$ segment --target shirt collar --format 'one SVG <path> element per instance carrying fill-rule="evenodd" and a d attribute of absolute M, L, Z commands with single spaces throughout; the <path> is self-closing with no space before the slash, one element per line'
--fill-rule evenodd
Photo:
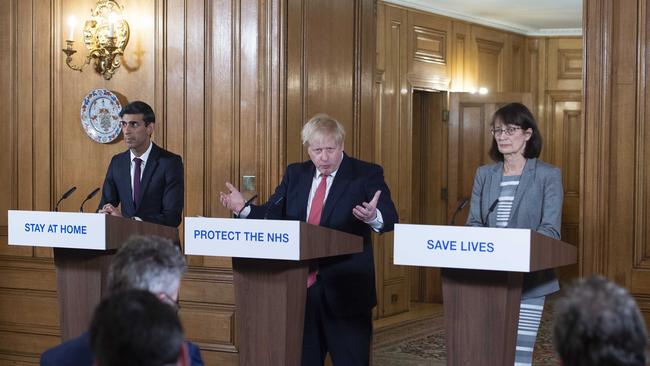
<path fill-rule="evenodd" d="M 149 156 L 152 149 L 153 144 L 150 140 L 150 144 L 147 150 L 139 157 L 142 161 L 143 166 L 144 165 L 148 159 L 148 155 Z M 130 161 L 134 161 L 132 160 L 137 157 L 131 150 L 130 152 Z"/>
<path fill-rule="evenodd" d="M 317 168 L 314 176 L 315 179 L 320 177 L 321 173 L 320 173 Z M 328 176 L 334 178 L 338 171 L 338 169 L 334 171 Z"/>

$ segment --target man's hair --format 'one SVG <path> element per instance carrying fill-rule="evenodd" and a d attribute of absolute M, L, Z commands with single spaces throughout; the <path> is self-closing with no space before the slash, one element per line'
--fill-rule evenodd
<path fill-rule="evenodd" d="M 140 101 L 133 101 L 122 108 L 119 114 L 119 117 L 123 117 L 126 114 L 143 114 L 143 120 L 147 125 L 150 123 L 155 123 L 155 115 L 153 110 L 147 103 Z"/>
<path fill-rule="evenodd" d="M 96 309 L 90 327 L 90 341 L 95 360 L 99 366 L 152 366 L 175 365 L 180 355 L 184 340 L 183 330 L 176 312 L 168 305 L 158 300 L 156 296 L 147 291 L 139 290 L 131 290 L 115 293 L 101 302 Z"/>
<path fill-rule="evenodd" d="M 343 127 L 340 122 L 324 113 L 320 113 L 312 117 L 303 127 L 301 133 L 301 137 L 303 145 L 308 145 L 311 141 L 328 136 L 333 136 L 337 144 L 339 145 L 343 144 L 345 137 L 345 132 Z"/>
<path fill-rule="evenodd" d="M 505 125 L 504 127 L 511 126 L 518 126 L 524 131 L 532 128 L 532 134 L 526 144 L 523 156 L 528 159 L 539 157 L 542 149 L 542 137 L 536 121 L 529 109 L 524 105 L 520 103 L 510 103 L 503 106 L 496 111 L 492 118 L 491 127 L 494 128 L 495 123 L 498 121 Z M 490 157 L 495 161 L 504 161 L 504 155 L 499 152 L 495 137 L 493 138 L 491 147 L 489 153 Z"/>
<path fill-rule="evenodd" d="M 147 290 L 153 293 L 164 293 L 171 296 L 178 290 L 181 277 L 187 268 L 184 258 L 180 252 L 179 248 L 168 239 L 156 236 L 131 236 L 113 258 L 109 267 L 107 285 L 109 292 L 113 292 L 134 289 Z"/>
<path fill-rule="evenodd" d="M 635 301 L 627 290 L 602 277 L 598 276 L 579 280 L 555 305 L 554 344 L 564 366 L 641 366 L 646 364 L 646 355 L 647 335 L 644 321 Z"/>

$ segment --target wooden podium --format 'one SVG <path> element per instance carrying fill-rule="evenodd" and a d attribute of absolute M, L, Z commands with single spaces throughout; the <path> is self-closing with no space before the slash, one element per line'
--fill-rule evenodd
<path fill-rule="evenodd" d="M 34 211 L 9 211 L 8 228 L 10 245 L 49 247 L 53 248 L 57 279 L 61 333 L 63 342 L 76 337 L 88 330 L 94 309 L 106 293 L 106 284 L 108 268 L 112 257 L 122 244 L 133 234 L 162 236 L 178 242 L 178 229 L 161 225 L 102 214 Z"/>
<path fill-rule="evenodd" d="M 361 237 L 319 226 L 296 221 L 204 218 L 185 218 L 185 254 L 195 255 L 232 257 L 234 277 L 237 329 L 240 359 L 239 364 L 243 366 L 286 365 L 300 365 L 309 264 L 313 259 L 362 252 L 363 242 Z"/>
<path fill-rule="evenodd" d="M 398 265 L 410 265 L 442 268 L 443 301 L 446 335 L 447 365 L 488 365 L 501 366 L 514 364 L 517 329 L 524 273 L 569 265 L 577 262 L 577 251 L 574 246 L 527 229 L 511 229 L 397 224 L 395 228 L 394 251 L 394 263 Z"/>

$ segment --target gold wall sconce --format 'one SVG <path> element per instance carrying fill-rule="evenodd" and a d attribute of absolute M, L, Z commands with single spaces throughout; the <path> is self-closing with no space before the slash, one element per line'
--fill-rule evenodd
<path fill-rule="evenodd" d="M 83 41 L 88 51 L 84 63 L 79 66 L 72 64 L 72 57 L 77 51 L 74 47 L 74 36 L 76 21 L 72 16 L 68 21 L 68 37 L 66 41 L 66 48 L 62 50 L 66 56 L 66 64 L 72 69 L 81 72 L 84 67 L 94 60 L 94 69 L 102 75 L 105 80 L 109 80 L 121 63 L 121 59 L 130 36 L 129 25 L 123 18 L 124 7 L 113 0 L 98 0 L 96 6 L 91 12 L 91 17 L 85 21 L 83 29 Z"/>

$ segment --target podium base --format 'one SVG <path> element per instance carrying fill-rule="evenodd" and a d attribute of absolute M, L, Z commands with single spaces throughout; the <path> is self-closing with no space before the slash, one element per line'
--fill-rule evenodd
<path fill-rule="evenodd" d="M 441 269 L 443 284 L 443 303 L 447 350 L 447 365 L 453 366 L 470 365 L 501 366 L 514 364 L 518 320 L 523 280 L 523 273 L 514 272 L 455 269 Z"/>

